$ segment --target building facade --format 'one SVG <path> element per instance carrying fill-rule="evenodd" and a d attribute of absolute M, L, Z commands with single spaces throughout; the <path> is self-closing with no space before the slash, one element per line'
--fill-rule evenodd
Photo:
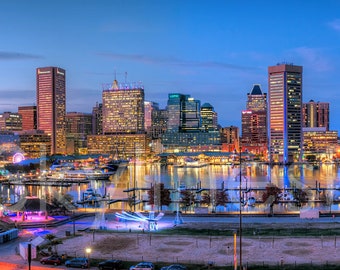
<path fill-rule="evenodd" d="M 67 154 L 87 154 L 87 136 L 92 134 L 92 114 L 86 113 L 74 112 L 70 112 L 66 114 L 66 123 L 67 145 Z"/>
<path fill-rule="evenodd" d="M 26 158 L 40 158 L 45 156 L 50 153 L 51 153 L 51 137 L 42 131 L 36 130 L 28 130 L 20 133 L 19 137 L 21 150 L 23 151 Z"/>
<path fill-rule="evenodd" d="M 99 103 L 97 102 L 95 107 L 93 107 L 92 112 L 92 134 L 94 135 L 98 135 L 103 134 L 103 116 L 102 103 Z"/>
<path fill-rule="evenodd" d="M 220 132 L 222 147 L 222 151 L 227 152 L 232 152 L 240 148 L 239 137 L 239 128 L 235 126 L 227 126 L 229 127 L 224 127 L 220 128 Z"/>
<path fill-rule="evenodd" d="M 51 154 L 64 154 L 66 151 L 66 122 L 65 118 L 66 114 L 66 77 L 65 70 L 58 67 L 43 67 L 36 69 L 37 102 L 37 128 L 44 131 L 47 134 L 51 136 Z"/>
<path fill-rule="evenodd" d="M 207 103 L 204 103 L 201 107 L 200 116 L 201 114 L 201 126 L 203 131 L 205 132 L 214 131 L 216 130 L 218 125 L 217 114 L 214 110 L 214 108 L 211 104 Z"/>
<path fill-rule="evenodd" d="M 278 64 L 278 65 L 268 67 L 268 90 L 269 94 L 268 107 L 269 126 L 268 130 L 269 134 L 269 158 L 270 162 L 281 163 L 287 164 L 288 163 L 301 160 L 302 136 L 302 66 L 298 66 L 291 64 Z"/>
<path fill-rule="evenodd" d="M 251 92 L 247 94 L 247 103 L 246 108 L 248 109 L 242 111 L 241 115 L 242 125 L 242 137 L 241 142 L 242 148 L 246 149 L 251 152 L 255 154 L 263 155 L 267 155 L 267 97 L 266 93 L 262 93 L 260 85 L 255 84 Z"/>
<path fill-rule="evenodd" d="M 3 131 L 21 131 L 22 129 L 22 119 L 21 115 L 17 113 L 5 112 L 1 114 L 0 115 L 0 130 Z"/>
<path fill-rule="evenodd" d="M 325 102 L 315 102 L 311 99 L 308 103 L 303 103 L 303 127 L 311 128 L 320 127 L 325 127 L 328 132 L 329 129 L 329 125 L 330 121 L 329 120 L 330 118 L 329 103 Z"/>
<path fill-rule="evenodd" d="M 25 131 L 29 130 L 33 130 L 37 129 L 37 107 L 35 106 L 19 106 L 18 109 L 18 114 L 21 115 L 22 121 L 22 130 Z"/>
<path fill-rule="evenodd" d="M 317 127 L 315 128 L 303 128 L 303 147 L 304 159 L 308 161 L 327 162 L 332 162 L 336 155 L 338 147 L 338 131 L 329 131 L 324 127 Z"/>
<path fill-rule="evenodd" d="M 151 152 L 151 147 L 150 149 L 151 142 L 151 138 L 146 134 L 119 134 L 115 135 L 88 135 L 88 154 L 107 154 L 111 156 L 111 158 L 127 160 L 132 159 L 136 155 L 137 159 L 142 160 L 146 160 L 150 156 Z"/>
<path fill-rule="evenodd" d="M 145 133 L 144 118 L 144 88 L 140 85 L 133 85 L 127 84 L 121 85 L 115 80 L 111 88 L 103 90 L 102 96 L 103 102 L 103 134 L 138 134 Z"/>

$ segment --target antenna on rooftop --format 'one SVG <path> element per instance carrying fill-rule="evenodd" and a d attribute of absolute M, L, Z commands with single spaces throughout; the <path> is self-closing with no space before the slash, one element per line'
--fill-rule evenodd
<path fill-rule="evenodd" d="M 127 83 L 127 72 L 125 72 L 125 83 Z"/>

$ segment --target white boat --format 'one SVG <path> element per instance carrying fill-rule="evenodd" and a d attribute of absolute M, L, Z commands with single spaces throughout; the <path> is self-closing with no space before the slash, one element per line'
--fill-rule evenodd
<path fill-rule="evenodd" d="M 188 158 L 186 159 L 185 160 L 185 161 L 174 165 L 175 167 L 192 168 L 197 168 L 204 167 L 208 165 L 208 163 L 197 160 L 192 159 Z"/>
<path fill-rule="evenodd" d="M 109 177 L 115 173 L 115 171 L 108 168 L 103 168 L 99 169 L 95 169 L 77 170 L 69 170 L 64 173 L 64 177 L 63 179 L 67 181 L 68 180 L 109 180 Z"/>

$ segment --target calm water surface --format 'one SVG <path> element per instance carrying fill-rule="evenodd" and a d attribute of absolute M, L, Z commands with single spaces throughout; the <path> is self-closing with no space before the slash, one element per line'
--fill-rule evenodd
<path fill-rule="evenodd" d="M 323 193 L 333 199 L 339 199 L 340 193 L 340 185 L 339 166 L 335 164 L 322 164 L 318 169 L 310 165 L 270 166 L 264 164 L 250 163 L 248 164 L 243 164 L 242 167 L 229 165 L 211 165 L 199 168 L 179 168 L 172 166 L 162 166 L 158 164 L 136 165 L 131 165 L 124 170 L 120 170 L 112 177 L 111 181 L 92 181 L 87 184 L 77 184 L 67 187 L 23 186 L 12 186 L 0 185 L 0 191 L 2 196 L 6 202 L 12 203 L 16 201 L 24 194 L 29 194 L 33 196 L 46 197 L 46 194 L 51 194 L 56 192 L 61 195 L 68 193 L 72 195 L 76 201 L 82 200 L 84 191 L 88 188 L 93 188 L 99 195 L 105 195 L 111 199 L 126 199 L 134 193 L 126 191 L 135 186 L 140 189 L 145 188 L 150 188 L 153 183 L 164 183 L 165 187 L 173 189 L 172 198 L 176 199 L 178 188 L 188 188 L 219 189 L 223 188 L 227 190 L 229 200 L 236 201 L 239 197 L 238 189 L 241 181 L 242 189 L 250 191 L 242 195 L 248 197 L 253 196 L 256 198 L 261 198 L 261 191 L 256 190 L 265 188 L 269 182 L 281 188 L 288 190 L 295 187 L 307 190 L 311 200 L 318 199 L 319 193 L 314 189 L 320 187 Z M 338 204 L 327 206 L 310 202 L 308 206 L 336 210 L 340 208 Z M 118 209 L 129 209 L 128 202 L 118 202 L 109 206 Z M 147 190 L 139 190 L 135 193 L 138 199 L 147 199 Z M 237 210 L 238 203 L 231 204 L 221 211 L 230 211 Z M 254 211 L 261 210 L 262 205 L 245 209 L 248 211 Z M 140 203 L 137 210 L 143 210 L 148 207 Z M 294 210 L 294 206 L 290 206 L 286 204 L 280 207 L 292 208 L 286 210 Z"/>

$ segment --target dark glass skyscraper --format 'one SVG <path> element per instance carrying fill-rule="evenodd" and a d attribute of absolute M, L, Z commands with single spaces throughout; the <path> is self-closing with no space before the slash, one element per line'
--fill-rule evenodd
<path fill-rule="evenodd" d="M 66 150 L 66 123 L 65 119 L 66 113 L 66 79 L 65 70 L 58 67 L 45 67 L 41 68 L 37 68 L 36 71 L 37 102 L 37 125 L 39 130 L 43 130 L 47 134 L 51 136 L 51 154 L 64 154 Z"/>
<path fill-rule="evenodd" d="M 269 67 L 268 69 L 269 109 L 269 158 L 271 162 L 276 162 L 287 163 L 299 160 L 301 159 L 302 133 L 302 66 L 296 66 L 292 64 L 277 64 L 279 65 Z"/>

